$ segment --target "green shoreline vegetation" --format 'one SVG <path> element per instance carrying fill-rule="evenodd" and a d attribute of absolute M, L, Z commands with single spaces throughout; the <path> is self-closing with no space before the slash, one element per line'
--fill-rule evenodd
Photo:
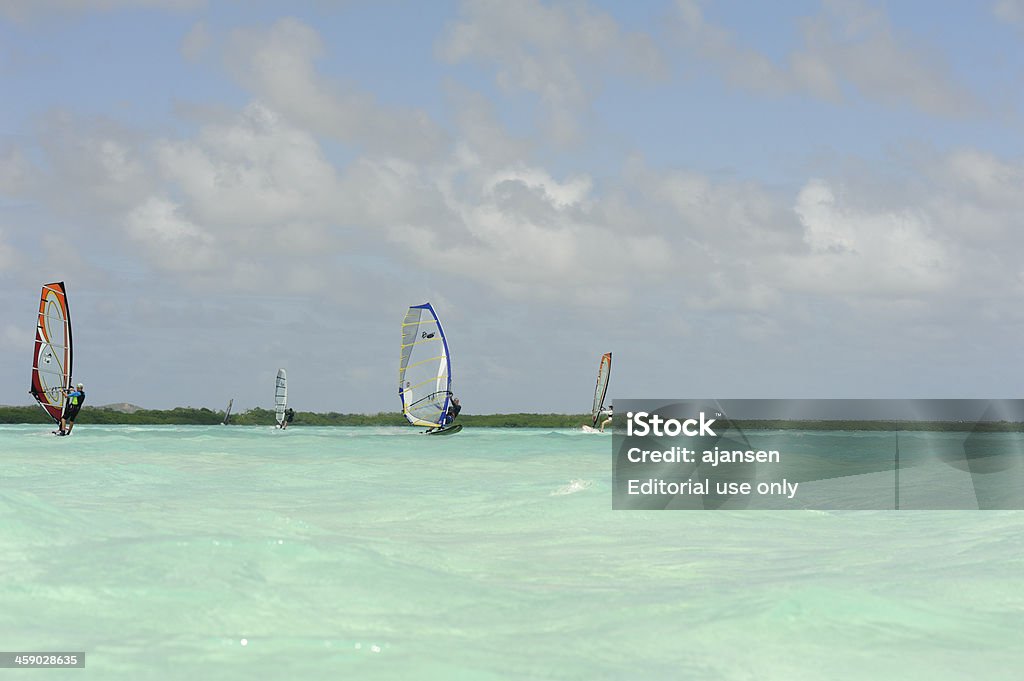
<path fill-rule="evenodd" d="M 734 419 L 732 425 L 742 430 L 862 431 L 994 432 L 1024 432 L 1024 423 L 1003 421 L 904 421 L 856 420 L 768 420 Z M 224 413 L 206 408 L 178 407 L 168 410 L 138 409 L 130 412 L 106 407 L 90 407 L 86 404 L 75 424 L 138 425 L 215 425 L 221 423 Z M 459 422 L 467 427 L 534 428 L 577 428 L 591 421 L 591 414 L 518 413 L 502 414 L 464 414 L 459 415 Z M 399 412 L 368 414 L 319 413 L 297 411 L 291 427 L 312 426 L 404 426 L 408 423 Z M 0 424 L 48 424 L 53 422 L 38 406 L 1 406 L 0 411 Z M 230 425 L 249 426 L 266 426 L 275 424 L 274 410 L 255 408 L 231 415 Z"/>
<path fill-rule="evenodd" d="M 91 407 L 87 403 L 76 420 L 76 425 L 89 424 L 124 425 L 218 425 L 224 417 L 224 411 L 214 411 L 206 408 L 180 407 L 168 410 L 139 409 L 131 412 L 101 407 Z M 591 414 L 518 414 L 460 414 L 458 422 L 468 427 L 516 427 L 577 428 L 591 421 Z M 400 412 L 365 414 L 320 413 L 296 411 L 294 422 L 288 427 L 313 426 L 408 426 L 407 422 Z M 0 410 L 0 424 L 47 424 L 53 422 L 39 406 L 2 406 Z M 275 412 L 269 409 L 255 408 L 230 415 L 230 426 L 266 426 L 275 424 Z"/>

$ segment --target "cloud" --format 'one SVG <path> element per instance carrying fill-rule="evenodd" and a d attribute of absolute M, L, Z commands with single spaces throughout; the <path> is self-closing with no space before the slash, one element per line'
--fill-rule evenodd
<path fill-rule="evenodd" d="M 11 197 L 23 197 L 29 193 L 37 175 L 35 167 L 26 156 L 22 150 L 15 148 L 10 148 L 5 150 L 0 150 L 0 195 Z"/>
<path fill-rule="evenodd" d="M 48 128 L 36 166 L 29 151 L 12 147 L 3 157 L 8 186 L 41 188 L 32 199 L 89 217 L 120 253 L 187 288 L 244 291 L 275 271 L 280 291 L 300 293 L 328 290 L 339 299 L 358 299 L 360 290 L 336 284 L 350 274 L 396 289 L 432 280 L 496 295 L 505 300 L 622 308 L 640 296 L 673 301 L 691 310 L 749 313 L 751 328 L 766 334 L 771 328 L 755 315 L 797 313 L 794 301 L 812 299 L 854 300 L 859 296 L 932 301 L 999 284 L 999 271 L 1017 271 L 1014 258 L 1023 245 L 1015 226 L 1024 206 L 1017 190 L 1024 178 L 1022 164 L 972 149 L 912 158 L 905 178 L 880 187 L 851 175 L 808 180 L 795 194 L 749 181 L 717 180 L 695 171 L 655 169 L 635 160 L 599 182 L 585 173 L 556 173 L 540 164 L 514 160 L 518 146 L 501 135 L 496 146 L 475 126 L 447 154 L 425 162 L 368 152 L 339 165 L 327 158 L 316 136 L 266 105 L 254 102 L 230 117 L 211 119 L 190 136 L 143 141 L 114 126 L 60 117 Z M 55 237 L 50 260 L 65 251 L 62 238 Z M 469 119 L 494 124 L 484 108 Z M 996 240 L 1004 245 L 997 256 L 985 252 Z M 15 258 L 9 245 L 0 255 L 10 264 Z M 989 270 L 981 276 L 966 276 L 980 266 Z M 82 130 L 79 137 L 60 137 L 68 130 Z M 81 271 L 87 262 L 67 264 Z"/>
<path fill-rule="evenodd" d="M 583 176 L 570 178 L 560 183 L 545 171 L 537 168 L 520 167 L 506 169 L 495 173 L 486 179 L 484 187 L 492 196 L 503 187 L 513 191 L 515 186 L 520 186 L 543 200 L 544 204 L 560 209 L 564 209 L 585 203 L 591 191 L 593 184 L 589 177 Z"/>
<path fill-rule="evenodd" d="M 547 115 L 547 133 L 558 143 L 575 142 L 579 136 L 577 120 L 609 73 L 655 78 L 665 75 L 665 66 L 656 44 L 645 34 L 625 31 L 607 14 L 592 10 L 584 3 L 547 6 L 537 0 L 511 3 L 492 0 L 463 2 L 460 20 L 452 24 L 438 44 L 438 53 L 450 63 L 474 61 L 494 66 L 498 84 L 508 92 L 524 91 L 537 94 Z"/>
<path fill-rule="evenodd" d="M 591 204 L 591 179 L 581 176 L 558 180 L 542 169 L 523 165 L 498 169 L 480 165 L 476 156 L 465 154 L 448 166 L 436 169 L 438 191 L 443 200 L 443 211 L 432 216 L 420 214 L 388 228 L 389 239 L 418 267 L 450 272 L 515 300 L 557 300 L 589 305 L 623 301 L 628 294 L 624 274 L 648 263 L 664 263 L 668 247 L 655 236 L 640 237 L 616 249 L 618 239 L 614 229 Z"/>
<path fill-rule="evenodd" d="M 970 149 L 959 149 L 947 154 L 919 158 L 923 188 L 915 188 L 911 198 L 932 218 L 933 224 L 954 242 L 967 280 L 962 283 L 965 293 L 995 304 L 1009 297 L 1011 309 L 1017 309 L 1016 298 L 1024 293 L 1021 277 L 1024 270 L 1020 265 L 1024 251 L 1024 233 L 1020 228 L 1020 217 L 1024 212 L 1024 198 L 1019 190 L 1024 177 L 1024 164 L 1018 159 L 1008 160 L 987 152 Z M 1009 310 L 999 313 L 1005 316 Z"/>
<path fill-rule="evenodd" d="M 215 267 L 218 261 L 214 253 L 215 241 L 211 234 L 181 215 L 179 207 L 167 200 L 150 198 L 127 215 L 125 221 L 127 235 L 142 247 L 153 262 L 159 267 L 180 272 L 191 272 Z"/>
<path fill-rule="evenodd" d="M 311 259 L 300 268 L 310 287 L 329 279 L 334 258 L 347 254 L 372 258 L 397 272 L 434 273 L 516 301 L 545 301 L 585 305 L 622 305 L 650 286 L 665 295 L 685 289 L 685 304 L 695 309 L 766 312 L 792 305 L 792 296 L 852 300 L 859 295 L 922 300 L 971 288 L 962 276 L 983 256 L 947 216 L 971 206 L 977 220 L 1009 219 L 1019 207 L 1013 189 L 1021 169 L 997 158 L 963 151 L 936 159 L 921 159 L 902 187 L 889 187 L 883 201 L 870 184 L 820 179 L 809 180 L 795 197 L 751 182 L 717 182 L 694 171 L 661 171 L 633 163 L 621 177 L 597 184 L 587 175 L 556 176 L 545 168 L 527 163 L 499 164 L 463 142 L 435 164 L 417 164 L 402 159 L 365 155 L 338 169 L 323 159 L 315 140 L 260 105 L 252 105 L 231 124 L 204 127 L 195 141 L 158 144 L 159 166 L 177 192 L 179 204 L 170 212 L 209 232 L 211 243 L 186 229 L 183 235 L 219 252 L 208 262 L 248 261 L 256 273 L 287 245 L 274 235 L 292 233 L 295 251 Z M 751 326 L 763 332 L 772 327 L 752 317 Z M 902 206 L 891 197 L 906 196 Z M 174 249 L 161 249 L 167 259 Z"/>
<path fill-rule="evenodd" d="M 145 139 L 140 133 L 105 122 L 59 114 L 40 124 L 36 146 L 14 147 L 0 157 L 0 193 L 63 215 L 63 220 L 46 219 L 45 229 L 21 232 L 25 246 L 49 266 L 60 266 L 82 275 L 99 260 L 127 259 L 132 269 L 143 267 L 172 278 L 189 289 L 216 285 L 228 290 L 249 288 L 267 272 L 277 272 L 281 292 L 310 291 L 330 279 L 331 259 L 349 251 L 347 226 L 355 210 L 334 166 L 326 160 L 316 139 L 264 106 L 254 103 L 232 116 L 203 123 L 192 137 Z M 90 235 L 71 251 L 67 247 L 69 230 Z"/>
<path fill-rule="evenodd" d="M 216 121 L 202 126 L 194 139 L 158 140 L 150 148 L 161 189 L 139 200 L 121 223 L 127 237 L 140 248 L 140 254 L 162 270 L 188 279 L 189 285 L 216 285 L 242 290 L 249 289 L 269 272 L 274 272 L 279 292 L 309 292 L 323 286 L 331 278 L 332 258 L 350 250 L 352 244 L 346 242 L 344 224 L 352 210 L 342 180 L 313 137 L 263 105 L 252 103 L 229 121 Z"/>
<path fill-rule="evenodd" d="M 432 272 L 525 300 L 579 298 L 593 304 L 605 295 L 621 300 L 625 289 L 622 272 L 650 261 L 662 262 L 668 250 L 656 235 L 646 235 L 617 250 L 609 246 L 617 232 L 600 205 L 592 205 L 593 182 L 585 175 L 557 179 L 545 169 L 523 163 L 501 165 L 464 144 L 434 163 L 423 164 L 381 155 L 365 155 L 337 168 L 324 158 L 315 139 L 263 105 L 253 104 L 233 120 L 204 125 L 195 139 L 155 143 L 156 165 L 168 188 L 165 194 L 143 204 L 127 222 L 132 240 L 149 242 L 145 256 L 167 271 L 185 272 L 187 264 L 178 257 L 195 247 L 200 256 L 207 248 L 217 255 L 196 260 L 190 267 L 229 278 L 233 262 L 268 263 L 283 252 L 307 259 L 292 271 L 292 281 L 326 279 L 340 256 L 369 257 L 402 271 Z M 560 283 L 569 276 L 579 287 L 568 290 Z M 182 239 L 193 244 L 189 248 L 175 249 Z M 164 232 L 175 236 L 169 244 L 161 238 Z M 232 276 L 227 284 L 245 280 Z"/>
<path fill-rule="evenodd" d="M 187 201 L 199 220 L 237 229 L 260 230 L 297 220 L 310 221 L 322 220 L 335 213 L 337 184 L 335 169 L 324 157 L 316 139 L 306 131 L 294 126 L 278 113 L 260 104 L 251 104 L 229 122 L 209 124 L 201 128 L 196 139 L 189 141 L 159 140 L 153 147 L 158 171 Z"/>
<path fill-rule="evenodd" d="M 913 297 L 920 294 L 935 294 L 949 287 L 955 278 L 957 264 L 945 242 L 934 234 L 927 214 L 910 209 L 894 212 L 865 212 L 847 204 L 828 183 L 812 179 L 800 190 L 794 210 L 804 229 L 804 240 L 810 253 L 788 258 L 791 265 L 784 276 L 787 283 L 796 290 L 821 293 L 882 295 L 898 297 Z"/>
<path fill-rule="evenodd" d="M 379 266 L 389 279 L 437 280 L 518 301 L 620 307 L 654 287 L 658 296 L 679 298 L 688 309 L 741 311 L 760 334 L 772 329 L 756 315 L 781 312 L 802 296 L 847 300 L 860 295 L 926 299 L 952 289 L 980 253 L 959 247 L 966 233 L 950 216 L 1006 234 L 1021 207 L 1015 189 L 1024 177 L 1016 164 L 969 149 L 921 163 L 902 187 L 886 191 L 907 201 L 886 205 L 868 188 L 839 177 L 808 180 L 795 195 L 751 181 L 719 181 L 695 170 L 650 168 L 632 161 L 598 181 L 586 173 L 558 172 L 530 158 L 542 149 L 536 140 L 513 136 L 500 121 L 492 101 L 453 84 L 447 92 L 457 111 L 452 143 L 426 145 L 418 155 L 399 148 L 385 128 L 406 126 L 409 112 L 389 109 L 318 75 L 312 66 L 325 50 L 315 30 L 295 20 L 282 20 L 268 29 L 236 32 L 227 52 L 258 97 L 239 112 L 197 120 L 199 130 L 180 137 L 151 140 L 124 126 L 57 113 L 43 120 L 38 151 L 11 147 L 0 156 L 0 191 L 30 196 L 72 214 L 92 215 L 119 250 L 182 286 L 246 290 L 272 270 L 285 291 L 304 293 L 330 288 L 340 298 L 360 295 L 331 284 L 341 268 L 363 272 Z M 503 17 L 524 45 L 523 59 L 557 49 L 570 25 L 586 28 L 564 48 L 567 67 L 625 34 L 585 6 L 547 8 L 533 3 L 512 8 L 484 3 L 469 5 L 449 36 L 452 58 L 516 56 L 515 40 L 487 48 L 479 34 Z M 679 4 L 694 34 L 723 59 L 735 44 L 726 32 L 707 26 L 695 5 Z M 879 15 L 868 13 L 845 18 L 851 36 L 885 35 Z M 347 136 L 367 141 L 345 159 L 328 158 L 323 141 Z M 793 74 L 765 61 L 761 81 L 794 88 Z M 587 80 L 589 76 L 555 69 L 552 77 Z M 824 75 L 842 74 L 828 62 Z M 510 66 L 509 78 L 526 76 Z"/>
<path fill-rule="evenodd" d="M 897 35 L 883 11 L 854 0 L 824 0 L 821 14 L 801 21 L 803 45 L 789 54 L 787 62 L 777 63 L 758 51 L 743 46 L 735 35 L 706 21 L 697 0 L 677 0 L 677 29 L 688 49 L 718 65 L 729 82 L 740 88 L 772 94 L 802 93 L 833 103 L 848 101 L 852 94 L 889 106 L 911 108 L 932 115 L 955 118 L 978 114 L 983 109 L 975 95 L 957 81 L 936 49 L 916 44 L 908 35 Z"/>
<path fill-rule="evenodd" d="M 179 11 L 196 9 L 205 6 L 205 0 L 1 0 L 0 5 L 0 14 L 11 20 L 20 21 L 51 15 L 96 12 L 105 12 L 126 9 L 161 9 Z"/>
<path fill-rule="evenodd" d="M 502 166 L 510 165 L 530 157 L 541 146 L 537 140 L 524 136 L 516 136 L 510 133 L 500 120 L 495 102 L 480 94 L 453 84 L 448 87 L 448 96 L 455 115 L 459 138 L 457 142 L 458 148 L 457 153 L 468 152 L 474 154 L 487 163 Z"/>
<path fill-rule="evenodd" d="M 315 29 L 295 19 L 281 19 L 268 29 L 239 29 L 231 33 L 225 53 L 225 60 L 230 70 L 244 87 L 248 88 L 258 100 L 314 134 L 340 140 L 358 149 L 406 158 L 421 159 L 433 157 L 447 145 L 445 134 L 422 111 L 393 109 L 380 105 L 372 95 L 342 81 L 321 76 L 315 70 L 314 63 L 325 51 L 321 37 Z"/>
<path fill-rule="evenodd" d="M 978 313 L 977 300 L 997 310 L 1020 294 L 1024 235 L 1018 230 L 1024 199 L 1016 189 L 1024 178 L 1024 163 L 974 150 L 911 156 L 902 175 L 890 172 L 884 183 L 875 181 L 878 169 L 851 164 L 831 178 L 809 178 L 795 193 L 750 182 L 718 181 L 694 171 L 664 171 L 632 161 L 621 180 L 625 199 L 609 194 L 588 199 L 603 211 L 634 215 L 631 233 L 656 235 L 665 245 L 671 264 L 658 286 L 637 277 L 641 267 L 624 267 L 633 297 L 669 300 L 671 290 L 686 292 L 676 297 L 676 304 L 695 312 L 729 311 L 735 314 L 771 315 L 797 324 L 820 303 L 833 310 L 855 309 L 868 317 L 913 306 L 919 319 Z"/>
<path fill-rule="evenodd" d="M 700 3 L 695 0 L 676 0 L 676 30 L 683 39 L 685 46 L 723 69 L 728 80 L 735 85 L 753 90 L 781 94 L 791 88 L 791 76 L 764 55 L 742 46 L 737 37 L 725 29 L 709 23 L 704 18 Z M 819 78 L 828 78 L 823 74 Z"/>
<path fill-rule="evenodd" d="M 198 62 L 211 46 L 211 38 L 209 30 L 204 21 L 198 21 L 182 39 L 181 48 L 182 57 L 191 62 Z"/>
<path fill-rule="evenodd" d="M 713 181 L 710 177 L 696 171 L 678 170 L 658 172 L 635 165 L 629 172 L 630 181 L 643 187 L 646 194 L 656 200 L 656 206 L 667 208 L 669 213 L 654 212 L 660 217 L 654 224 L 662 225 L 661 229 L 672 229 L 679 237 L 708 249 L 723 249 L 734 253 L 738 251 L 753 254 L 779 249 L 793 243 L 794 235 L 791 218 L 780 204 L 778 196 L 754 182 Z"/>
<path fill-rule="evenodd" d="M 995 154 L 972 149 L 959 149 L 948 154 L 939 164 L 928 167 L 929 175 L 945 185 L 958 187 L 962 198 L 967 198 L 976 203 L 1003 210 L 1018 212 L 1024 209 L 1024 198 L 1020 190 L 1024 183 L 1024 168 L 1019 162 L 1013 163 L 998 158 Z"/>
<path fill-rule="evenodd" d="M 992 6 L 992 13 L 999 20 L 1012 25 L 1024 26 L 1024 0 L 997 0 Z"/>
<path fill-rule="evenodd" d="M 76 116 L 66 111 L 56 111 L 42 119 L 39 125 L 39 145 L 45 155 L 46 170 L 37 165 L 34 170 L 26 171 L 26 175 L 48 173 L 46 185 L 38 181 L 31 183 L 34 192 L 65 211 L 80 212 L 84 208 L 103 214 L 121 210 L 136 203 L 138 197 L 152 190 L 154 179 L 145 154 L 145 139 L 136 131 L 108 119 L 98 119 Z M 62 188 L 56 192 L 50 190 L 54 185 Z"/>

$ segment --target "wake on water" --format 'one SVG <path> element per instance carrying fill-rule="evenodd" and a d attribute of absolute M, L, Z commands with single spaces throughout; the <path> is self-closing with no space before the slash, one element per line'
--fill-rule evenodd
<path fill-rule="evenodd" d="M 583 491 L 592 487 L 594 482 L 591 480 L 573 479 L 568 483 L 551 492 L 551 496 L 558 496 L 572 494 Z"/>

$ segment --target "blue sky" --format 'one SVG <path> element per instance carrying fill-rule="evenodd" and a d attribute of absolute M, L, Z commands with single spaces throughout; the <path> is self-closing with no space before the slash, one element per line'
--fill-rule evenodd
<path fill-rule="evenodd" d="M 456 390 L 471 411 L 586 411 L 600 353 L 614 351 L 611 398 L 855 397 L 1019 397 L 1024 271 L 1022 123 L 1024 0 L 948 3 L 835 0 L 777 3 L 719 2 L 204 2 L 200 0 L 0 0 L 0 300 L 0 404 L 27 404 L 28 366 L 38 288 L 52 279 L 67 282 L 75 327 L 75 377 L 87 383 L 92 404 L 128 401 L 145 406 L 270 407 L 277 367 L 288 368 L 292 401 L 299 410 L 369 412 L 396 410 L 399 325 L 408 305 L 432 301 L 449 332 Z"/>

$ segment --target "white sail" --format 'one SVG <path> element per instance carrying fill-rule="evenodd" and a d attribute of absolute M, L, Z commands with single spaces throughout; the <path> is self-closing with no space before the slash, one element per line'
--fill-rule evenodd
<path fill-rule="evenodd" d="M 277 373 L 275 387 L 275 415 L 276 421 L 279 426 L 283 424 L 285 417 L 285 411 L 287 407 L 287 376 L 285 368 L 280 368 Z"/>
<path fill-rule="evenodd" d="M 405 418 L 413 425 L 435 428 L 440 427 L 451 402 L 451 361 L 447 342 L 442 326 L 430 303 L 409 307 L 402 324 L 402 339 L 398 390 Z"/>

